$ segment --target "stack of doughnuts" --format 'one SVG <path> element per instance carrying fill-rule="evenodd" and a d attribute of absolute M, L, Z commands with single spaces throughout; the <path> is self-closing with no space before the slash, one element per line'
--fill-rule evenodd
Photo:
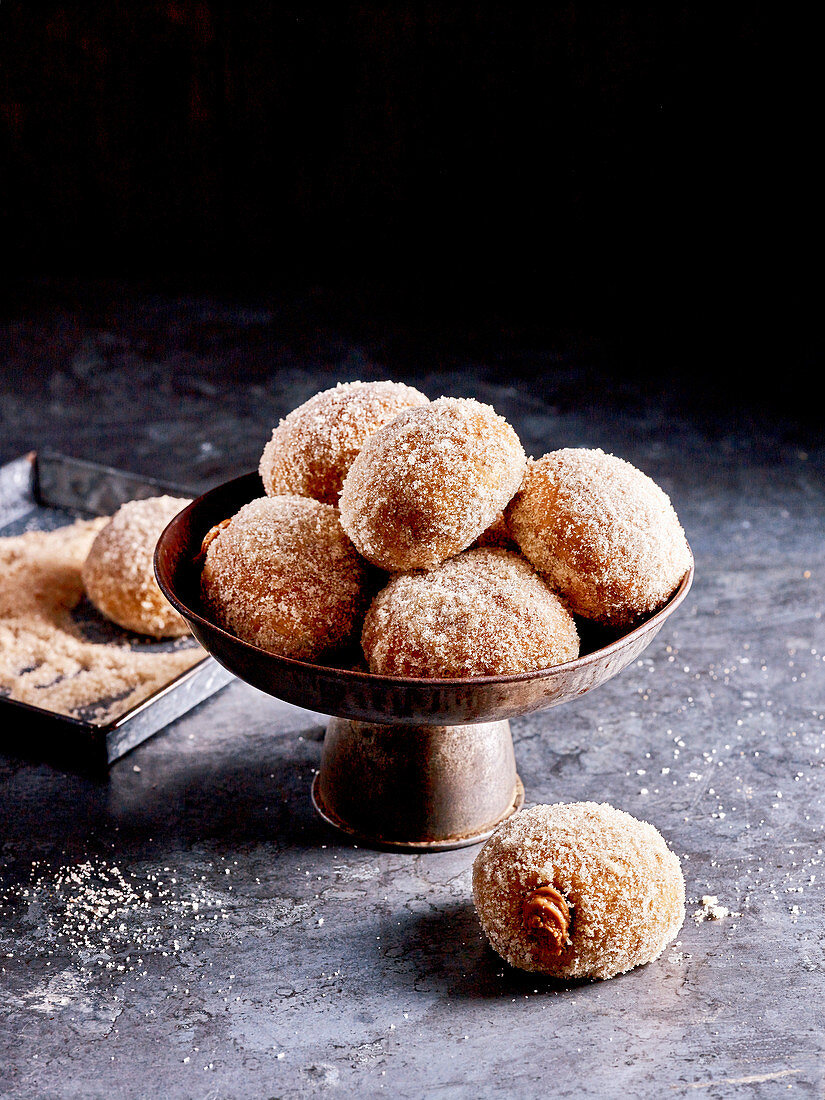
<path fill-rule="evenodd" d="M 492 407 L 470 398 L 428 398 L 409 386 L 386 381 L 347 383 L 317 394 L 280 421 L 263 451 L 259 467 L 264 493 L 207 533 L 200 556 L 202 604 L 217 624 L 254 646 L 291 659 L 368 668 L 371 673 L 394 677 L 465 678 L 523 673 L 573 661 L 579 654 L 579 624 L 589 622 L 617 632 L 628 630 L 667 603 L 690 566 L 690 551 L 673 507 L 664 491 L 630 463 L 599 450 L 565 448 L 528 460 L 515 431 Z M 473 897 L 482 928 L 492 947 L 514 967 L 560 979 L 609 978 L 659 957 L 684 920 L 685 885 L 678 859 L 655 828 L 608 805 L 588 802 L 531 807 L 501 824 L 478 855 L 473 868 Z M 166 497 L 126 504 L 97 536 L 82 574 L 90 598 L 103 613 L 127 628 L 159 636 L 184 633 L 185 623 L 164 600 L 151 574 L 151 552 L 162 527 L 187 502 Z"/>
<path fill-rule="evenodd" d="M 265 495 L 247 505 L 208 536 L 201 579 L 202 600 L 219 625 L 269 652 L 304 660 L 341 663 L 360 644 L 369 671 L 385 675 L 440 678 L 502 675 L 539 669 L 574 659 L 580 650 L 576 618 L 617 630 L 629 629 L 667 602 L 690 566 L 690 550 L 669 498 L 651 479 L 627 462 L 599 450 L 563 449 L 529 461 L 514 429 L 492 407 L 471 398 L 442 397 L 432 402 L 410 386 L 387 381 L 344 383 L 316 395 L 281 420 L 264 449 L 259 467 Z"/>

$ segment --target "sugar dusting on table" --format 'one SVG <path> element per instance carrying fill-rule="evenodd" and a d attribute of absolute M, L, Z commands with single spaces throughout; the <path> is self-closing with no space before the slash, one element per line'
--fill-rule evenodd
<path fill-rule="evenodd" d="M 201 881 L 191 880 L 167 865 L 161 868 L 143 867 L 125 871 L 114 861 L 96 858 L 55 868 L 34 861 L 28 881 L 11 884 L 0 893 L 0 916 L 35 935 L 28 937 L 40 955 L 68 959 L 85 972 L 102 970 L 141 975 L 147 956 L 174 957 L 189 947 L 198 935 L 215 929 L 228 915 L 222 895 Z M 14 952 L 5 951 L 4 959 L 15 958 Z"/>

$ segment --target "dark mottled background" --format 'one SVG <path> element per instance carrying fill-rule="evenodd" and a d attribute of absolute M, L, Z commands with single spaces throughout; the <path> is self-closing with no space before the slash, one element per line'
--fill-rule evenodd
<path fill-rule="evenodd" d="M 0 218 L 7 283 L 4 301 L 14 317 L 50 298 L 26 276 L 141 278 L 160 293 L 230 289 L 242 296 L 331 293 L 355 336 L 365 322 L 504 328 L 517 342 L 562 347 L 569 332 L 601 341 L 603 370 L 610 378 L 629 371 L 654 379 L 674 372 L 720 394 L 720 400 L 809 413 L 805 392 L 821 342 L 813 317 L 816 290 L 809 269 L 817 254 L 816 38 L 802 20 L 765 5 L 628 4 L 272 3 L 207 0 L 27 4 L 5 0 L 0 6 Z"/>

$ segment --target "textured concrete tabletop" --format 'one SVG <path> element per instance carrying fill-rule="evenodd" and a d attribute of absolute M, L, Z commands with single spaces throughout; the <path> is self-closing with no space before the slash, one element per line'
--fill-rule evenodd
<path fill-rule="evenodd" d="M 421 385 L 428 394 L 475 394 L 508 416 L 532 454 L 563 445 L 602 446 L 640 465 L 670 493 L 696 554 L 696 582 L 687 602 L 633 667 L 575 703 L 512 722 L 517 759 L 529 802 L 602 799 L 656 824 L 682 859 L 690 899 L 679 941 L 656 962 L 612 981 L 566 988 L 510 970 L 484 944 L 469 893 L 473 849 L 429 855 L 388 854 L 354 847 L 314 816 L 308 789 L 319 759 L 323 720 L 235 683 L 119 762 L 103 780 L 0 755 L 0 1097 L 549 1096 L 822 1096 L 825 1082 L 823 895 L 825 505 L 822 446 L 794 424 L 709 408 L 693 395 L 631 381 L 606 383 L 581 351 L 460 353 L 413 351 L 379 330 L 356 342 L 267 306 L 133 298 L 121 306 L 46 309 L 3 330 L 0 461 L 42 445 L 200 488 L 252 467 L 276 418 L 314 392 L 341 379 L 393 377 Z M 731 915 L 699 923 L 694 916 L 703 894 L 715 894 Z"/>

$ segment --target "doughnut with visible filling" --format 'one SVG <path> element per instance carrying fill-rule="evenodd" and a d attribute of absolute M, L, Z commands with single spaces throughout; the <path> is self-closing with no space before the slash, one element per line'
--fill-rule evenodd
<path fill-rule="evenodd" d="M 387 675 L 454 678 L 524 672 L 564 662 L 578 657 L 579 641 L 574 621 L 561 602 L 521 556 L 507 551 L 483 548 L 464 551 L 432 571 L 397 575 L 375 598 L 367 614 L 361 640 L 370 671 Z"/>
<path fill-rule="evenodd" d="M 218 624 L 243 640 L 282 656 L 312 661 L 333 656 L 357 638 L 372 591 L 368 569 L 341 528 L 336 508 L 309 498 L 297 496 L 261 497 L 243 506 L 229 522 L 210 532 L 201 577 L 201 597 Z"/>
<path fill-rule="evenodd" d="M 412 387 L 391 381 L 366 382 L 356 381 L 338 385 L 315 395 L 280 421 L 262 454 L 259 470 L 267 495 L 301 495 L 336 505 L 346 475 L 367 438 L 394 418 L 404 409 L 428 404 L 428 398 Z"/>
<path fill-rule="evenodd" d="M 190 501 L 168 495 L 125 502 L 97 534 L 82 568 L 82 580 L 88 598 L 103 615 L 125 629 L 156 637 L 173 637 L 187 635 L 188 625 L 161 593 L 154 576 L 153 557 L 158 538 L 167 525 Z"/>
<path fill-rule="evenodd" d="M 520 486 L 526 461 L 522 446 L 512 427 L 489 406 L 470 399 L 441 398 L 423 407 L 407 410 L 368 439 L 346 477 L 340 500 L 341 522 L 361 555 L 388 572 L 432 568 L 466 548 L 489 527 Z"/>
<path fill-rule="evenodd" d="M 663 605 L 673 593 L 690 566 L 691 554 L 682 528 L 668 496 L 654 481 L 628 462 L 599 450 L 570 448 L 554 451 L 528 464 L 521 489 L 505 510 L 508 530 L 525 555 L 565 601 L 572 613 L 614 629 L 631 627 Z"/>
<path fill-rule="evenodd" d="M 678 857 L 669 849 L 660 833 L 652 826 L 606 804 L 584 803 L 539 805 L 523 811 L 499 826 L 478 854 L 473 864 L 473 895 L 481 925 L 493 948 L 514 967 L 563 979 L 609 978 L 656 959 L 676 936 L 684 920 L 685 886 Z"/>

